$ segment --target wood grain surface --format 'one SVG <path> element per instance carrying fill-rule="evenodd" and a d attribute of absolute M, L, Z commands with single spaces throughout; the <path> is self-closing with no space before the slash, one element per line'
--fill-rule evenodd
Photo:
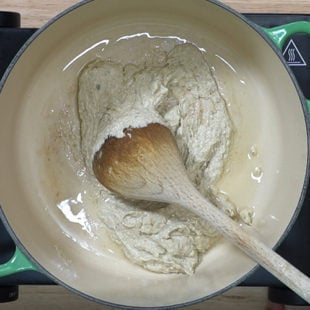
<path fill-rule="evenodd" d="M 22 27 L 39 27 L 46 23 L 51 18 L 70 6 L 79 2 L 75 0 L 51 0 L 47 1 L 37 0 L 0 0 L 0 10 L 17 11 L 22 14 Z M 297 13 L 310 14 L 310 0 L 223 0 L 222 2 L 243 13 L 248 12 L 275 13 Z"/>
<path fill-rule="evenodd" d="M 17 301 L 12 303 L 0 304 L 0 310 L 69 310 L 114 310 L 115 308 L 110 307 L 94 303 L 74 294 L 63 288 L 58 286 L 20 286 L 20 297 Z M 284 308 L 282 306 L 269 304 L 266 299 L 267 293 L 266 288 L 255 288 L 237 287 L 225 293 L 200 304 L 179 308 L 179 310 L 263 310 L 284 310 Z M 309 310 L 309 306 L 286 306 L 285 310 L 305 310 Z"/>

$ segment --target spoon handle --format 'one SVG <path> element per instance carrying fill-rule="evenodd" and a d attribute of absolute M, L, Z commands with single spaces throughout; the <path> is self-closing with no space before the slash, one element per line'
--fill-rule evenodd
<path fill-rule="evenodd" d="M 135 199 L 159 201 L 170 203 L 176 203 L 192 211 L 215 227 L 225 237 L 237 246 L 255 261 L 275 276 L 310 304 L 310 279 L 267 246 L 246 231 L 238 224 L 204 198 L 194 187 L 187 175 L 175 140 L 169 129 L 163 125 L 154 123 L 142 128 L 125 129 L 125 137 L 121 138 L 112 137 L 107 139 L 95 156 L 94 163 L 94 171 L 99 181 L 109 189 L 126 197 Z"/>
<path fill-rule="evenodd" d="M 288 287 L 295 292 L 306 301 L 310 304 L 310 279 L 304 274 L 279 255 L 247 231 L 244 230 L 241 226 L 226 215 L 220 210 L 210 203 L 195 190 L 193 188 L 193 191 L 179 192 L 180 198 L 179 203 L 206 220 L 211 224 L 229 240 L 243 251 L 254 260 L 276 277 Z"/>

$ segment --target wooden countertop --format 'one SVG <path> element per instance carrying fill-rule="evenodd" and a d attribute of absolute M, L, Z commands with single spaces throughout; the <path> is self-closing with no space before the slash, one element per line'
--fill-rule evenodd
<path fill-rule="evenodd" d="M 77 0 L 51 0 L 47 1 L 37 0 L 1 0 L 0 7 L 0 11 L 16 11 L 22 14 L 22 27 L 39 27 L 41 26 L 54 16 L 70 6 L 78 2 Z M 310 14 L 310 0 L 221 0 L 225 3 L 238 11 L 243 13 L 248 12 L 275 13 L 297 13 Z"/>

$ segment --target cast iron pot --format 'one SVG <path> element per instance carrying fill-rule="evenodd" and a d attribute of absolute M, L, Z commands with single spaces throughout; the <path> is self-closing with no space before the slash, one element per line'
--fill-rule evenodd
<path fill-rule="evenodd" d="M 237 206 L 247 204 L 256 211 L 252 229 L 260 235 L 261 240 L 271 247 L 276 247 L 285 235 L 296 218 L 303 200 L 308 181 L 309 155 L 308 120 L 306 102 L 295 81 L 278 50 L 293 32 L 310 32 L 310 24 L 303 22 L 267 30 L 257 26 L 226 6 L 216 1 L 194 0 L 159 0 L 155 1 L 135 0 L 97 0 L 81 2 L 56 17 L 31 37 L 16 56 L 3 77 L 0 87 L 0 189 L 1 217 L 17 245 L 15 254 L 10 261 L 0 267 L 0 275 L 5 276 L 11 273 L 29 269 L 44 273 L 56 282 L 82 295 L 98 302 L 116 306 L 131 307 L 164 307 L 185 305 L 210 298 L 240 283 L 255 268 L 256 264 L 228 242 L 222 242 L 206 255 L 194 275 L 165 275 L 148 272 L 132 264 L 120 256 L 115 256 L 104 249 L 99 254 L 88 247 L 90 239 L 78 222 L 74 223 L 68 221 L 56 206 L 59 199 L 72 198 L 72 193 L 62 193 L 64 183 L 76 182 L 76 174 L 64 159 L 62 173 L 52 176 L 53 164 L 45 161 L 47 152 L 58 152 L 57 147 L 45 144 L 52 129 L 58 126 L 53 113 L 59 110 L 64 102 L 76 105 L 76 79 L 82 67 L 89 61 L 97 57 L 107 45 L 119 39 L 138 34 L 171 39 L 176 38 L 192 42 L 205 50 L 226 97 L 230 104 L 229 109 L 236 127 L 236 140 L 230 165 L 230 172 L 225 178 L 222 185 L 230 189 L 232 197 Z M 257 149 L 258 155 L 253 165 L 246 156 L 253 145 Z M 251 178 L 250 173 L 257 166 L 262 172 L 258 178 Z M 247 185 L 252 181 L 254 190 L 247 192 Z M 128 55 L 137 52 L 133 46 Z"/>

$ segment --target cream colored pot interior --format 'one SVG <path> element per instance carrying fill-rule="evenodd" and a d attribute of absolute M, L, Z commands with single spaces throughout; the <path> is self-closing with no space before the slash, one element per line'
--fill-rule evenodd
<path fill-rule="evenodd" d="M 121 37 L 144 33 L 145 36 L 176 37 L 189 41 L 206 50 L 207 56 L 227 100 L 236 131 L 236 136 L 229 165 L 230 170 L 221 181 L 221 188 L 228 193 L 237 206 L 254 208 L 255 214 L 252 230 L 269 246 L 274 246 L 286 229 L 294 213 L 301 194 L 307 166 L 307 134 L 303 111 L 298 94 L 285 68 L 270 46 L 257 32 L 228 10 L 207 1 L 167 0 L 148 1 L 138 0 L 100 0 L 89 2 L 69 12 L 47 27 L 28 47 L 13 68 L 0 95 L 0 137 L 1 205 L 8 220 L 17 237 L 31 255 L 52 275 L 69 286 L 97 299 L 112 303 L 130 306 L 164 306 L 185 303 L 215 294 L 241 278 L 256 265 L 233 246 L 224 241 L 206 254 L 194 275 L 164 275 L 148 272 L 128 262 L 99 230 L 96 236 L 89 233 L 81 221 L 70 221 L 56 205 L 67 199 L 77 199 L 81 186 L 77 173 L 68 162 L 64 146 L 57 135 L 60 115 L 75 119 L 77 77 L 82 67 L 89 61 L 104 54 L 104 49 Z M 90 206 L 85 206 L 84 213 L 96 222 L 96 211 Z M 136 45 L 125 51 L 131 57 L 142 52 Z M 252 160 L 247 157 L 253 145 L 259 154 Z M 256 179 L 251 174 L 256 167 L 261 168 L 262 174 Z"/>

